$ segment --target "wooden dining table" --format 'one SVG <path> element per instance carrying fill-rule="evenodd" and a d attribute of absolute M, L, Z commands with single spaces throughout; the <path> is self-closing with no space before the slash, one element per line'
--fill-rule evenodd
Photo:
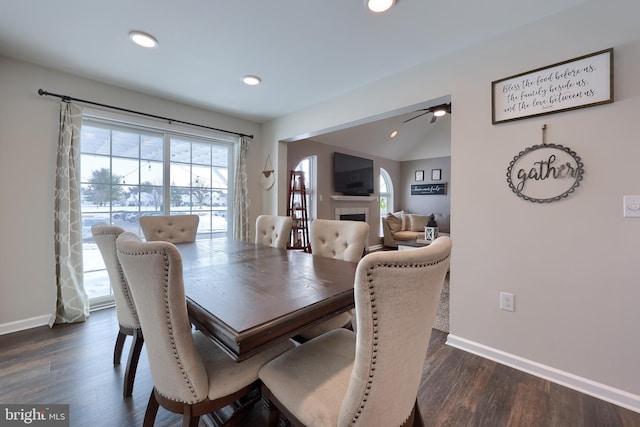
<path fill-rule="evenodd" d="M 219 238 L 176 245 L 182 255 L 185 290 L 190 320 L 199 330 L 219 344 L 235 361 L 241 361 L 275 344 L 295 336 L 305 328 L 319 323 L 354 307 L 353 287 L 357 263 L 316 256 L 300 251 L 279 249 L 230 239 Z"/>

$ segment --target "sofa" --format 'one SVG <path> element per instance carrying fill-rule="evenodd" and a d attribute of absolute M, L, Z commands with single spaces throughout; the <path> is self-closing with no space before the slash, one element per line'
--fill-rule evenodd
<path fill-rule="evenodd" d="M 417 239 L 424 239 L 424 232 L 429 220 L 434 219 L 437 225 L 439 234 L 443 234 L 450 235 L 450 214 L 439 213 L 423 214 L 410 213 L 403 211 L 389 213 L 381 219 L 383 232 L 383 245 L 386 247 L 397 247 L 399 242 L 415 241 Z"/>

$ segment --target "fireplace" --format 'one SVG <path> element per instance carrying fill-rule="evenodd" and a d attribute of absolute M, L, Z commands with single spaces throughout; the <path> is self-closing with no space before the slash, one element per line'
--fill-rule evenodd
<path fill-rule="evenodd" d="M 340 220 L 344 220 L 357 221 L 366 222 L 366 215 L 364 214 L 341 214 L 339 218 Z"/>
<path fill-rule="evenodd" d="M 336 208 L 335 211 L 334 219 L 339 220 L 344 220 L 359 221 L 368 223 L 369 208 Z"/>

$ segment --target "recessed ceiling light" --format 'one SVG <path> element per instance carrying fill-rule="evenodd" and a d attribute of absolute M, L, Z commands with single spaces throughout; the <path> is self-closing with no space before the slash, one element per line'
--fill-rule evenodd
<path fill-rule="evenodd" d="M 129 38 L 135 43 L 140 46 L 147 48 L 154 48 L 158 46 L 158 41 L 152 36 L 146 33 L 139 31 L 131 31 L 129 34 Z"/>
<path fill-rule="evenodd" d="M 380 13 L 384 12 L 388 10 L 395 4 L 395 0 L 365 0 L 367 8 L 372 12 L 376 13 Z"/>
<path fill-rule="evenodd" d="M 390 137 L 390 138 L 394 138 L 398 135 L 398 131 L 396 130 L 395 130 L 391 132 Z"/>
<path fill-rule="evenodd" d="M 261 83 L 261 79 L 259 77 L 252 75 L 247 75 L 243 77 L 243 81 L 245 84 L 253 86 L 257 85 Z"/>

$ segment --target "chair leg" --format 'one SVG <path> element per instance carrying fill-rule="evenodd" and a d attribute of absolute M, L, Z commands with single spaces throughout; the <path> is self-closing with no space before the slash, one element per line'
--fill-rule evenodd
<path fill-rule="evenodd" d="M 270 390 L 263 385 L 261 389 L 262 395 L 262 402 L 266 409 L 266 427 L 279 427 L 282 415 L 279 409 L 273 402 L 271 399 L 272 397 Z M 288 424 L 288 422 L 285 423 Z"/>
<path fill-rule="evenodd" d="M 143 423 L 143 427 L 153 427 L 159 406 L 159 404 L 155 395 L 155 387 L 151 392 L 146 411 Z"/>
<path fill-rule="evenodd" d="M 126 337 L 127 336 L 120 331 L 118 331 L 118 334 L 116 340 L 114 351 L 113 362 L 114 366 L 116 366 L 120 365 L 120 362 L 123 349 Z"/>
<path fill-rule="evenodd" d="M 139 359 L 144 342 L 144 338 L 140 329 L 135 329 L 133 332 L 133 340 L 131 345 L 127 367 L 125 372 L 124 381 L 123 396 L 128 397 L 132 395 L 133 388 L 136 372 Z"/>
<path fill-rule="evenodd" d="M 262 397 L 259 392 L 256 391 L 255 393 L 251 393 L 235 402 L 233 405 L 234 409 L 231 415 L 227 419 L 224 424 L 226 426 L 231 426 L 242 425 L 242 420 L 253 410 L 256 405 L 256 403 L 262 400 Z"/>
<path fill-rule="evenodd" d="M 421 414 L 417 400 L 415 401 L 413 412 L 414 419 L 413 422 L 413 427 L 425 427 L 424 421 Z"/>
<path fill-rule="evenodd" d="M 198 427 L 200 417 L 198 416 L 194 416 L 193 414 L 191 405 L 185 404 L 182 421 L 182 427 Z"/>
<path fill-rule="evenodd" d="M 278 427 L 280 424 L 281 415 L 279 410 L 274 406 L 272 406 L 268 408 L 267 415 L 267 421 L 266 426 L 269 427 Z"/>

